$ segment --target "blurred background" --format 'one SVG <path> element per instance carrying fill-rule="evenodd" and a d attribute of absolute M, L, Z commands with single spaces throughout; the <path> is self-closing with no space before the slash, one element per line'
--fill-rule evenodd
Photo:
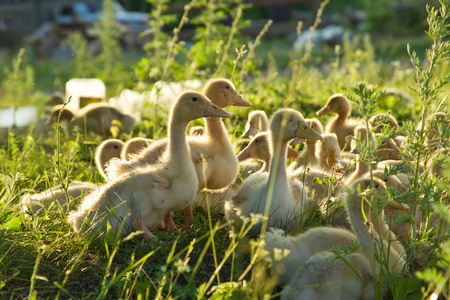
<path fill-rule="evenodd" d="M 14 98 L 22 104 L 34 104 L 42 102 L 46 96 L 56 91 L 64 92 L 66 82 L 75 77 L 97 77 L 105 81 L 108 96 L 115 96 L 124 88 L 138 89 L 138 85 L 143 82 L 152 84 L 161 78 L 160 68 L 167 54 L 164 49 L 170 44 L 174 29 L 179 25 L 186 5 L 194 2 L 188 15 L 189 19 L 177 34 L 178 49 L 173 55 L 177 62 L 188 60 L 205 37 L 205 8 L 212 2 L 215 6 L 211 18 L 220 33 L 220 26 L 231 28 L 236 17 L 236 7 L 244 7 L 229 53 L 230 65 L 237 48 L 254 41 L 258 35 L 263 36 L 255 50 L 254 69 L 266 69 L 272 59 L 280 70 L 287 69 L 295 51 L 302 51 L 310 38 L 313 46 L 311 63 L 318 65 L 331 62 L 342 54 L 344 38 L 355 43 L 355 49 L 368 40 L 375 60 L 410 62 L 405 45 L 410 44 L 419 54 L 429 46 L 430 40 L 424 32 L 427 28 L 426 15 L 426 4 L 437 5 L 439 1 L 411 0 L 332 0 L 326 5 L 317 28 L 311 33 L 309 29 L 314 22 L 321 0 L 223 0 L 217 1 L 197 0 L 193 1 L 183 0 L 172 1 L 164 0 L 83 0 L 0 0 L 0 106 L 11 105 L 12 97 L 7 77 L 14 77 L 14 68 L 23 68 L 23 81 L 32 92 L 30 97 Z M 108 41 L 118 42 L 121 51 L 113 55 L 112 61 L 120 59 L 121 65 L 113 71 L 105 71 L 105 75 L 100 74 L 102 66 L 89 67 L 89 63 L 102 54 Z M 150 66 L 159 48 L 160 55 L 157 68 Z M 228 34 L 224 28 L 221 33 L 223 38 L 221 47 L 225 45 Z M 274 21 L 268 30 L 263 30 L 269 20 Z M 215 68 L 212 56 L 209 63 L 206 67 Z M 108 46 L 110 52 L 116 51 L 115 46 Z M 112 6 L 105 11 L 104 3 Z M 193 79 L 197 76 L 189 75 L 186 79 Z M 26 50 L 18 57 L 20 49 Z M 204 62 L 197 60 L 197 67 Z M 107 20 L 113 20 L 113 24 L 107 24 Z M 117 75 L 114 80 L 110 78 L 112 74 Z M 107 31 L 106 36 L 102 38 L 103 31 Z M 165 43 L 162 48 L 156 43 Z M 299 31 L 299 21 L 303 25 Z M 104 61 L 103 65 L 112 64 Z M 139 89 L 147 89 L 149 85 Z"/>
<path fill-rule="evenodd" d="M 41 43 L 40 55 L 50 55 L 52 51 L 70 30 L 79 30 L 88 35 L 93 33 L 86 33 L 87 28 L 100 19 L 103 1 L 99 0 L 72 1 L 68 0 L 0 0 L 0 47 L 8 49 L 21 46 L 25 43 L 33 44 Z M 375 1 L 363 0 L 348 1 L 344 0 L 332 0 L 326 7 L 320 27 L 335 25 L 347 30 L 368 32 L 378 35 L 399 36 L 415 34 L 422 34 L 426 27 L 426 14 L 425 5 L 438 1 L 410 0 L 379 0 Z M 272 19 L 275 23 L 267 37 L 274 38 L 281 38 L 287 35 L 295 34 L 296 23 L 300 20 L 304 22 L 304 28 L 311 25 L 321 1 L 315 0 L 245 0 L 249 5 L 242 18 L 251 20 L 251 24 L 245 29 L 244 34 L 251 35 L 257 35 L 267 20 Z M 152 1 L 138 0 L 122 0 L 113 2 L 116 21 L 123 25 L 125 30 L 132 33 L 144 31 L 148 26 L 148 19 L 153 7 Z M 179 0 L 177 1 L 167 1 L 167 12 L 172 13 L 181 17 L 185 5 L 191 1 Z M 183 28 L 182 38 L 189 39 L 192 35 L 192 24 Z M 166 28 L 169 33 L 174 28 Z M 139 41 L 127 41 L 132 44 Z M 58 31 L 57 35 L 50 31 Z M 174 27 L 178 25 L 175 21 Z"/>

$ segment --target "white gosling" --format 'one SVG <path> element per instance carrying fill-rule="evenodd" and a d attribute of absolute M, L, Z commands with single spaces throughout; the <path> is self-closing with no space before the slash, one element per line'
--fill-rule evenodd
<path fill-rule="evenodd" d="M 249 143 L 237 156 L 240 162 L 240 173 L 236 181 L 237 186 L 243 183 L 241 182 L 251 175 L 255 173 L 268 172 L 269 168 L 271 155 L 270 151 L 269 140 L 268 132 L 261 132 L 252 137 Z M 299 153 L 292 148 L 288 147 L 287 158 L 292 159 L 296 159 Z M 256 159 L 256 162 L 249 160 L 250 159 Z"/>
<path fill-rule="evenodd" d="M 269 132 L 261 132 L 252 137 L 249 143 L 237 156 L 238 160 L 241 162 L 251 158 L 263 163 L 256 166 L 252 166 L 251 171 L 259 170 L 257 172 L 268 172 L 271 156 L 269 142 Z M 297 152 L 290 148 L 288 148 L 287 157 L 292 159 L 297 157 Z"/>
<path fill-rule="evenodd" d="M 344 255 L 342 259 L 330 251 L 321 252 L 309 258 L 293 277 L 289 285 L 284 288 L 281 299 L 285 300 L 290 299 L 375 299 L 374 283 L 379 277 L 381 272 L 386 272 L 386 268 L 392 273 L 401 273 L 405 263 L 405 254 L 402 245 L 395 239 L 382 219 L 382 211 L 375 212 L 373 207 L 374 193 L 380 194 L 385 185 L 378 179 L 370 179 L 362 178 L 352 183 L 352 188 L 357 189 L 359 185 L 362 192 L 374 186 L 375 190 L 371 194 L 364 193 L 365 197 L 347 192 L 345 196 L 345 204 L 349 212 L 351 224 L 360 244 L 361 251 Z M 381 264 L 376 258 L 381 251 L 382 259 L 386 264 Z M 367 226 L 365 216 L 372 222 Z"/>
<path fill-rule="evenodd" d="M 374 133 L 382 133 L 383 130 L 387 130 L 385 128 L 392 130 L 394 133 L 399 132 L 400 128 L 400 127 L 395 117 L 390 114 L 386 113 L 380 113 L 371 117 L 369 120 L 370 125 L 373 127 Z M 402 135 L 399 134 L 393 138 L 394 142 L 398 145 L 397 146 L 401 148 L 403 143 L 406 141 L 406 137 Z"/>
<path fill-rule="evenodd" d="M 125 144 L 121 140 L 115 139 L 109 139 L 104 141 L 96 148 L 95 155 L 95 160 L 97 168 L 102 176 L 107 179 L 105 171 L 107 166 L 109 162 L 112 158 L 120 158 L 122 150 Z"/>
<path fill-rule="evenodd" d="M 238 186 L 249 176 L 255 173 L 268 172 L 269 168 L 270 154 L 268 136 L 268 132 L 260 132 L 251 138 L 247 145 L 244 149 L 238 153 L 237 157 L 240 163 L 240 172 L 235 182 Z"/>
<path fill-rule="evenodd" d="M 330 171 L 336 168 L 340 163 L 339 157 L 341 153 L 336 134 L 332 133 L 333 134 L 328 133 L 323 135 L 323 139 L 321 143 L 318 143 L 317 153 L 317 157 L 319 160 L 319 164 L 321 168 L 327 171 Z"/>
<path fill-rule="evenodd" d="M 130 160 L 136 155 L 143 151 L 146 148 L 152 143 L 153 143 L 153 140 L 145 138 L 139 137 L 134 137 L 134 138 L 127 140 L 124 145 L 121 153 L 120 156 L 122 160 Z"/>
<path fill-rule="evenodd" d="M 347 229 L 330 227 L 316 227 L 310 229 L 303 233 L 293 236 L 285 236 L 284 231 L 280 229 L 271 228 L 266 234 L 264 238 L 266 244 L 264 248 L 270 253 L 269 256 L 273 262 L 275 255 L 275 251 L 285 250 L 289 250 L 289 253 L 279 261 L 273 263 L 270 269 L 271 276 L 279 277 L 279 281 L 282 286 L 287 285 L 301 266 L 302 267 L 308 258 L 320 252 L 330 250 L 339 246 L 348 245 L 357 240 L 356 235 Z"/>
<path fill-rule="evenodd" d="M 50 122 L 55 123 L 58 119 L 61 110 L 63 110 L 61 114 L 60 120 L 66 120 L 69 124 L 69 130 L 76 126 L 83 132 L 90 132 L 107 137 L 112 136 L 111 128 L 115 127 L 118 129 L 118 133 L 128 133 L 137 125 L 138 120 L 132 116 L 123 113 L 116 107 L 107 103 L 101 102 L 99 103 L 95 103 L 89 104 L 77 111 L 74 111 L 67 108 L 63 108 L 63 105 L 58 105 L 53 108 L 50 114 Z"/>
<path fill-rule="evenodd" d="M 93 191 L 99 187 L 96 184 L 87 182 L 73 181 L 67 188 L 67 193 L 61 186 L 57 186 L 36 194 L 27 194 L 23 196 L 21 200 L 22 212 L 24 213 L 24 217 L 27 219 L 34 215 L 35 216 L 40 215 L 49 210 L 54 211 L 59 211 L 63 213 L 73 209 L 79 205 L 83 196 Z M 69 202 L 67 199 L 67 194 L 69 197 Z"/>
<path fill-rule="evenodd" d="M 242 184 L 237 195 L 225 203 L 225 212 L 227 219 L 234 220 L 234 225 L 236 229 L 242 226 L 242 217 L 250 217 L 250 214 L 257 214 L 266 215 L 268 218 L 267 227 L 284 227 L 291 229 L 296 225 L 310 200 L 304 187 L 297 181 L 288 179 L 286 167 L 287 150 L 289 141 L 297 137 L 308 139 L 319 139 L 323 138 L 307 124 L 300 113 L 292 109 L 280 109 L 272 116 L 270 124 L 270 148 L 272 154 L 268 173 L 259 173 L 249 176 Z M 249 233 L 253 235 L 259 234 L 260 226 L 255 226 L 250 229 Z"/>
<path fill-rule="evenodd" d="M 202 126 L 194 126 L 190 129 L 189 134 L 190 135 L 196 135 L 200 136 L 205 133 L 205 128 Z"/>
<path fill-rule="evenodd" d="M 397 160 L 401 159 L 401 154 L 399 149 L 395 143 L 392 139 L 385 141 L 377 146 L 376 141 L 376 135 L 371 132 L 367 134 L 367 128 L 363 125 L 355 127 L 354 137 L 352 141 L 352 148 L 351 152 L 357 154 L 356 159 L 356 168 L 354 172 L 348 175 L 345 181 L 345 185 L 350 185 L 354 181 L 362 177 L 365 173 L 369 172 L 370 169 L 368 164 L 362 161 L 359 152 L 356 147 L 356 141 L 359 140 L 363 146 L 370 143 L 373 149 L 376 149 L 375 156 L 376 161 Z M 372 166 L 372 169 L 376 169 L 379 165 L 375 162 Z M 367 143 L 367 135 L 370 138 Z M 382 169 L 384 169 L 384 165 L 382 165 Z"/>
<path fill-rule="evenodd" d="M 108 224 L 115 234 L 119 234 L 123 237 L 134 231 L 143 231 L 145 239 L 154 240 L 155 236 L 149 231 L 163 220 L 173 211 L 182 209 L 191 204 L 198 190 L 198 181 L 190 155 L 190 148 L 186 140 L 186 130 L 188 125 L 192 120 L 203 117 L 231 117 L 228 113 L 215 105 L 205 96 L 198 92 L 189 91 L 181 94 L 172 106 L 169 118 L 168 142 L 167 150 L 161 158 L 158 164 L 136 169 L 103 186 L 99 192 L 92 193 L 85 197 L 78 210 L 70 214 L 68 219 L 75 231 L 86 230 L 90 233 L 100 230 L 105 230 Z"/>
<path fill-rule="evenodd" d="M 312 167 L 301 167 L 293 171 L 288 173 L 289 178 L 294 179 L 302 183 L 308 190 L 310 196 L 316 199 L 322 199 L 323 197 L 327 197 L 330 192 L 330 197 L 336 194 L 339 190 L 340 184 L 339 178 L 340 178 L 338 174 L 334 174 L 337 180 L 335 183 L 332 179 L 333 174 L 324 170 L 318 168 Z"/>
<path fill-rule="evenodd" d="M 303 166 L 315 166 L 319 165 L 319 160 L 316 154 L 316 152 L 318 141 L 316 140 L 308 140 L 305 142 L 306 146 L 305 149 L 301 152 L 297 158 L 291 163 L 288 169 L 291 172 Z M 322 135 L 323 133 L 323 127 L 320 121 L 315 118 L 310 119 L 305 120 L 310 126 L 313 129 L 318 133 Z M 293 140 L 297 143 L 299 141 Z"/>
<path fill-rule="evenodd" d="M 189 136 L 188 141 L 191 151 L 191 158 L 194 164 L 199 182 L 198 187 L 198 192 L 205 188 L 212 189 L 222 189 L 233 183 L 239 171 L 239 162 L 236 157 L 234 149 L 227 131 L 223 122 L 220 118 L 205 118 L 205 133 L 201 136 Z M 162 139 L 153 143 L 132 160 L 127 162 L 117 160 L 112 162 L 107 169 L 108 179 L 116 178 L 132 170 L 136 167 L 154 164 L 158 162 L 167 145 L 167 139 Z M 216 105 L 221 108 L 232 106 L 251 106 L 251 103 L 242 98 L 236 91 L 234 85 L 228 79 L 212 79 L 206 84 L 202 92 L 205 95 Z M 192 207 L 188 206 L 185 211 L 187 226 L 191 225 L 193 221 Z M 205 162 L 205 173 L 203 167 Z"/>
<path fill-rule="evenodd" d="M 342 94 L 333 94 L 328 98 L 326 104 L 315 114 L 318 116 L 330 113 L 336 114 L 336 117 L 332 119 L 328 122 L 326 126 L 325 133 L 334 133 L 337 135 L 339 146 L 342 151 L 346 151 L 349 149 L 346 145 L 346 136 L 353 136 L 353 131 L 355 127 L 361 124 L 359 120 L 351 119 L 349 117 L 351 113 L 351 104 L 349 100 Z"/>
<path fill-rule="evenodd" d="M 248 120 L 245 125 L 245 131 L 243 135 L 243 137 L 252 137 L 256 135 L 257 133 L 262 132 L 266 132 L 268 129 L 268 119 L 267 115 L 265 111 L 259 110 L 254 110 L 250 112 L 248 116 Z"/>
<path fill-rule="evenodd" d="M 349 223 L 347 211 L 345 207 L 341 207 L 337 212 L 336 207 L 342 203 L 345 194 L 342 188 L 337 197 L 332 199 L 333 203 L 327 203 L 328 199 L 322 199 L 320 206 L 322 215 L 332 216 L 332 221 L 333 225 L 347 228 L 351 228 L 351 224 Z M 370 178 L 372 173 L 372 177 L 377 178 L 383 181 L 387 187 L 394 189 L 397 192 L 403 190 L 403 185 L 396 175 L 387 175 L 384 170 L 378 169 L 372 171 L 371 175 L 369 172 L 363 174 L 358 178 L 354 179 L 356 180 L 360 178 Z M 393 232 L 398 236 L 404 235 L 401 228 L 403 228 L 404 224 L 393 227 L 393 216 L 397 213 L 402 213 L 407 208 L 395 202 L 391 202 L 386 206 L 384 211 L 385 215 L 385 218 Z M 351 185 L 351 181 L 346 184 Z"/>
<path fill-rule="evenodd" d="M 400 204 L 391 200 L 384 208 L 384 219 L 390 229 L 398 238 L 402 240 L 406 240 L 409 236 L 409 231 L 410 227 L 408 222 L 400 223 L 395 222 L 395 216 L 405 215 L 410 209 L 408 205 L 404 204 Z M 378 170 L 372 170 L 372 176 L 381 179 L 388 188 L 392 188 L 395 193 L 399 193 L 404 189 L 403 185 L 399 179 L 396 175 L 387 175 L 384 170 Z M 362 178 L 370 178 L 370 173 L 366 173 Z"/>

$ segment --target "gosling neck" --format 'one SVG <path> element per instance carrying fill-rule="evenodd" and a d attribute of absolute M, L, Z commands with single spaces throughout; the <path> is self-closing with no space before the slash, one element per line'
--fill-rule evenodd
<path fill-rule="evenodd" d="M 287 176 L 286 162 L 287 158 L 287 154 L 288 140 L 279 139 L 279 135 L 270 133 L 271 141 L 271 150 L 272 156 L 270 162 L 269 171 L 269 175 L 268 184 L 270 185 L 271 182 L 274 181 L 277 188 L 287 188 L 288 183 Z"/>
<path fill-rule="evenodd" d="M 345 111 L 339 111 L 341 112 L 337 112 L 336 120 L 342 122 L 343 122 L 349 117 L 350 113 L 351 112 Z"/>
<path fill-rule="evenodd" d="M 168 153 L 167 157 L 169 162 L 176 161 L 183 161 L 186 157 L 186 152 L 190 158 L 190 149 L 188 144 L 186 140 L 186 131 L 189 121 L 183 121 L 179 120 L 173 115 L 169 123 L 168 142 L 168 147 L 167 145 Z"/>
<path fill-rule="evenodd" d="M 216 140 L 220 140 L 220 137 L 222 137 L 226 135 L 228 137 L 226 129 L 221 118 L 215 117 L 206 117 L 208 118 L 204 118 L 205 128 L 205 135 L 210 138 Z M 210 89 L 205 89 L 203 92 L 205 96 L 211 99 L 212 103 L 213 103 L 221 108 L 224 108 L 223 105 L 219 105 L 220 101 L 220 96 L 216 95 L 217 94 L 212 93 Z"/>
<path fill-rule="evenodd" d="M 226 129 L 221 118 L 217 117 L 206 117 L 208 118 L 204 118 L 205 122 L 205 133 L 208 137 L 212 138 L 216 138 L 219 136 L 227 135 L 226 133 Z"/>
<path fill-rule="evenodd" d="M 380 238 L 387 243 L 383 243 L 383 249 L 386 253 L 387 251 L 392 252 L 402 259 L 405 252 L 403 245 L 398 241 L 394 233 L 390 229 L 384 220 L 384 216 L 381 212 L 377 219 L 372 222 L 374 225 L 375 229 L 378 234 L 378 238 Z M 396 264 L 397 262 L 390 259 L 389 264 Z M 387 253 L 388 255 L 391 253 Z M 391 251 L 394 250 L 395 252 Z"/>
<path fill-rule="evenodd" d="M 311 140 L 306 143 L 306 148 L 309 162 L 313 164 L 315 164 L 317 163 L 316 154 L 316 150 L 317 140 Z"/>
<path fill-rule="evenodd" d="M 369 172 L 369 165 L 364 162 L 361 159 L 361 157 L 358 153 L 357 158 L 356 166 L 355 170 L 355 174 L 362 175 Z"/>
<path fill-rule="evenodd" d="M 316 146 L 317 140 L 309 140 L 306 142 L 306 146 L 308 150 L 310 155 L 314 155 L 316 150 Z"/>
<path fill-rule="evenodd" d="M 349 195 L 349 197 L 355 197 L 359 199 L 352 202 L 351 207 L 347 207 L 351 224 L 355 234 L 359 240 L 362 250 L 372 253 L 375 250 L 372 236 L 369 231 L 370 227 L 366 225 L 365 219 L 362 213 L 361 209 L 361 205 L 362 201 L 367 201 L 356 195 Z M 364 208 L 367 204 L 363 206 Z"/>

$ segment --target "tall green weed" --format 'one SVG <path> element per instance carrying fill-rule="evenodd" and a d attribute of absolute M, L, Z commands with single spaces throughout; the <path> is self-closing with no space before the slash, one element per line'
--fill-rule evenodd
<path fill-rule="evenodd" d="M 0 81 L 0 90 L 4 90 L 4 94 L 0 99 L 0 105 L 4 106 L 8 106 L 12 104 L 16 106 L 36 104 L 46 98 L 41 92 L 34 89 L 35 72 L 33 67 L 28 63 L 28 59 L 25 48 L 21 48 L 18 53 L 15 59 L 12 60 L 11 66 L 6 66 L 3 71 L 5 75 L 4 79 Z"/>

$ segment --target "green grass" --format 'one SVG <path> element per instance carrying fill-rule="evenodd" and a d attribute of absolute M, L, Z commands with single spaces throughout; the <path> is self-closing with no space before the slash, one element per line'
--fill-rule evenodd
<path fill-rule="evenodd" d="M 80 180 L 104 184 L 104 180 L 97 171 L 93 157 L 96 147 L 103 140 L 98 136 L 84 136 L 51 126 L 44 131 L 38 125 L 28 128 L 13 128 L 0 136 L 0 276 L 0 296 L 6 299 L 159 299 L 185 299 L 208 298 L 216 291 L 215 299 L 229 299 L 224 294 L 233 295 L 237 299 L 258 299 L 274 297 L 280 291 L 265 275 L 266 267 L 260 265 L 262 254 L 259 239 L 254 240 L 242 235 L 230 235 L 229 225 L 221 212 L 209 213 L 199 206 L 194 208 L 194 225 L 183 233 L 172 231 L 155 233 L 163 243 L 158 245 L 144 241 L 139 235 L 121 240 L 109 234 L 104 238 L 75 233 L 64 215 L 45 214 L 29 220 L 24 220 L 19 201 L 24 194 L 40 192 L 55 185 Z M 364 107 L 369 104 L 381 111 L 389 110 L 397 117 L 410 138 L 405 155 L 414 157 L 414 172 L 408 192 L 414 196 L 410 203 L 405 194 L 391 196 L 396 201 L 419 205 L 431 210 L 441 210 L 443 222 L 435 228 L 425 227 L 411 235 L 411 241 L 404 242 L 409 270 L 402 274 L 384 274 L 379 284 L 390 299 L 399 299 L 427 297 L 434 291 L 440 291 L 442 299 L 448 296 L 448 243 L 440 245 L 449 236 L 448 219 L 448 177 L 439 179 L 420 172 L 417 164 L 422 157 L 429 158 L 430 152 L 423 146 L 426 133 L 415 130 L 415 125 L 438 107 L 448 110 L 447 85 L 435 87 L 436 79 L 449 74 L 449 59 L 434 64 L 430 80 L 415 84 L 428 75 L 412 76 L 418 69 L 430 67 L 424 49 L 430 49 L 433 40 L 424 35 L 369 40 L 361 37 L 358 43 L 347 42 L 338 49 L 330 48 L 293 53 L 290 39 L 262 40 L 253 53 L 247 44 L 255 41 L 238 35 L 234 36 L 225 61 L 217 71 L 225 50 L 217 41 L 229 36 L 230 32 L 211 21 L 205 21 L 218 34 L 199 38 L 191 48 L 183 48 L 183 43 L 170 36 L 157 36 L 154 42 L 160 42 L 159 47 L 151 45 L 141 52 L 126 55 L 120 70 L 126 73 L 122 79 L 125 85 L 140 90 L 152 88 L 155 78 L 172 81 L 197 78 L 205 81 L 214 76 L 231 77 L 240 94 L 253 103 L 253 109 L 263 109 L 269 114 L 282 107 L 297 108 L 306 117 L 313 117 L 329 96 L 334 92 L 354 93 L 355 104 Z M 40 103 L 50 91 L 63 90 L 65 82 L 74 75 L 76 67 L 73 62 L 65 63 L 35 60 L 30 56 L 18 72 L 22 75 L 26 66 L 32 66 L 34 87 L 21 99 L 13 99 L 23 104 Z M 143 120 L 131 134 L 120 136 L 123 141 L 134 136 L 165 137 L 167 113 L 151 114 L 154 108 L 150 103 L 144 110 Z M 359 89 L 361 80 L 383 87 L 396 87 L 410 94 L 414 103 L 391 97 L 370 97 Z M 226 108 L 233 116 L 225 122 L 232 141 L 240 140 L 249 109 Z M 0 64 L 9 67 L 9 71 L 0 70 L 0 94 L 6 95 L 1 105 L 10 105 L 10 95 L 20 95 L 5 85 L 5 78 L 14 78 L 11 61 L 17 57 L 15 53 L 8 57 L 0 57 Z M 330 223 L 327 218 L 315 214 L 300 231 Z M 416 51 L 422 62 L 415 67 L 409 61 L 406 50 L 407 42 Z M 375 111 L 354 109 L 354 114 L 361 118 L 369 117 Z M 185 219 L 180 212 L 174 212 L 174 221 L 182 225 Z M 247 51 L 240 56 L 234 51 L 245 44 Z M 153 77 L 138 77 L 143 71 L 154 72 Z M 236 18 L 236 5 L 225 12 Z M 408 226 L 413 226 L 417 220 L 405 217 Z M 426 91 L 419 96 L 410 88 Z M 110 84 L 107 89 L 114 91 L 118 87 Z M 101 71 L 101 63 L 95 62 L 95 67 Z M 320 119 L 324 123 L 329 120 L 328 116 Z M 447 136 L 448 147 L 448 130 L 440 133 Z M 164 1 L 153 1 L 158 5 Z"/>

